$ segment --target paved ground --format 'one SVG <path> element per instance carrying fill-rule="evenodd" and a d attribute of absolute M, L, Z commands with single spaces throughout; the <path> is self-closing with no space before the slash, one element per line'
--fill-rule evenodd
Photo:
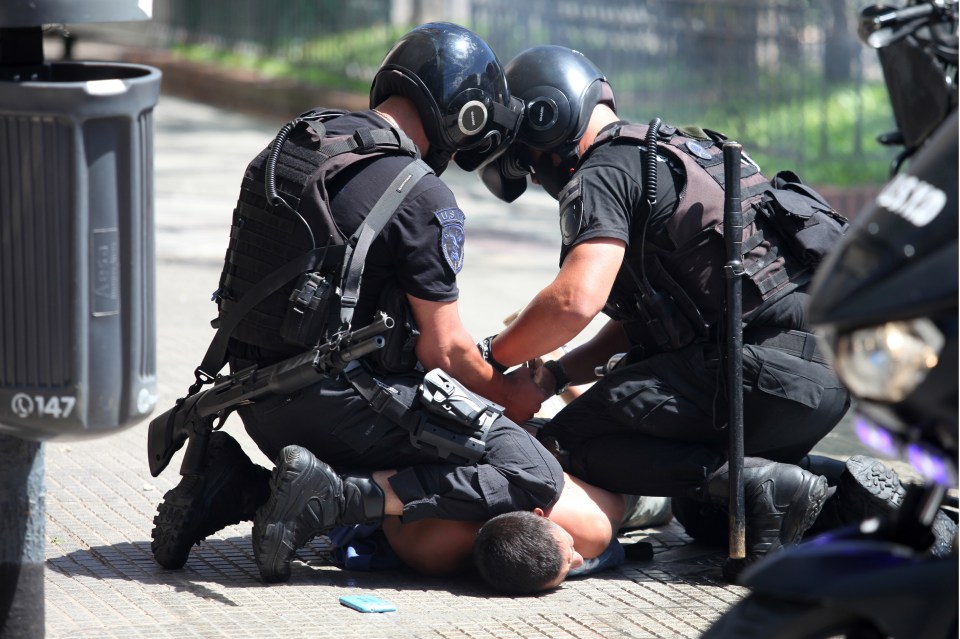
<path fill-rule="evenodd" d="M 197 548 L 183 571 L 163 571 L 153 562 L 149 547 L 152 515 L 163 493 L 178 481 L 179 455 L 160 478 L 150 477 L 145 456 L 146 423 L 114 435 L 84 442 L 46 443 L 47 507 L 47 630 L 50 637 L 198 636 L 475 637 L 695 637 L 744 591 L 718 580 L 718 554 L 688 549 L 681 531 L 672 525 L 649 535 L 659 552 L 656 561 L 633 563 L 597 578 L 572 581 L 556 592 L 529 600 L 495 597 L 471 579 L 429 579 L 407 572 L 347 573 L 325 563 L 322 540 L 305 550 L 289 584 L 263 586 L 251 555 L 249 524 L 231 527 Z M 156 110 L 156 177 L 159 382 L 161 410 L 183 393 L 212 333 L 208 321 L 215 313 L 209 294 L 216 286 L 230 215 L 245 164 L 274 133 L 277 124 L 214 111 L 207 107 L 164 96 Z M 528 210 L 503 210 L 484 198 L 472 176 L 451 176 L 479 224 L 467 226 L 471 241 L 463 280 L 464 318 L 476 336 L 496 332 L 499 323 L 551 277 L 554 263 L 552 202 L 532 199 Z M 398 605 L 397 613 L 364 616 L 337 604 L 339 595 L 370 591 Z M 258 463 L 268 463 L 245 436 L 238 421 L 230 421 L 226 427 Z"/>
<path fill-rule="evenodd" d="M 691 545 L 676 524 L 634 535 L 655 545 L 654 560 L 630 563 L 596 577 L 570 581 L 555 592 L 533 598 L 496 597 L 470 579 L 430 579 L 405 571 L 366 573 L 341 571 L 325 562 L 323 539 L 302 550 L 289 584 L 262 585 L 252 558 L 249 524 L 230 527 L 195 549 L 184 570 L 166 572 L 154 563 L 149 547 L 153 513 L 162 495 L 178 481 L 179 454 L 160 478 L 150 477 L 146 457 L 145 422 L 114 435 L 90 441 L 46 444 L 47 522 L 46 628 L 48 637 L 362 637 L 479 638 L 698 637 L 709 624 L 747 591 L 719 580 L 720 554 Z M 216 312 L 209 295 L 216 286 L 231 214 L 244 166 L 274 135 L 281 122 L 253 119 L 164 95 L 156 109 L 156 223 L 160 410 L 166 410 L 185 390 L 212 334 L 208 322 Z M 462 279 L 463 317 L 472 334 L 479 337 L 498 331 L 503 318 L 523 305 L 556 271 L 557 230 L 553 201 L 542 195 L 527 195 L 509 209 L 493 201 L 475 177 L 450 171 L 449 178 L 468 213 L 468 253 Z M 338 604 L 339 595 L 372 592 L 398 605 L 396 613 L 362 615 Z M 258 463 L 269 464 L 244 434 L 238 421 L 230 420 L 226 428 Z M 825 453 L 846 454 L 855 449 L 847 431 L 839 432 L 825 443 Z"/>

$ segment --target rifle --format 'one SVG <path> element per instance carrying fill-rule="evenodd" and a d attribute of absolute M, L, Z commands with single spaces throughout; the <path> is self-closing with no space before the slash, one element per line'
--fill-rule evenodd
<path fill-rule="evenodd" d="M 149 425 L 147 446 L 151 474 L 156 478 L 166 468 L 175 453 L 189 440 L 180 469 L 180 475 L 199 475 L 203 472 L 208 441 L 217 421 L 222 425 L 231 412 L 240 406 L 274 394 L 290 394 L 326 378 L 336 377 L 352 362 L 383 347 L 386 339 L 381 335 L 394 326 L 394 320 L 382 312 L 378 312 L 371 324 L 357 330 L 338 334 L 330 340 L 307 351 L 272 365 L 261 367 L 255 365 L 231 374 L 215 378 L 211 387 L 178 400 L 174 407 L 152 420 Z"/>

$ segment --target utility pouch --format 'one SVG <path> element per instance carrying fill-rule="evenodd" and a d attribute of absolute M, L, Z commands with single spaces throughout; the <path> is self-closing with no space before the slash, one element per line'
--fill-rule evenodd
<path fill-rule="evenodd" d="M 318 272 L 312 271 L 301 275 L 289 297 L 289 304 L 280 329 L 280 336 L 286 343 L 306 348 L 312 348 L 326 338 L 327 329 L 334 313 L 339 311 L 340 290 Z"/>
<path fill-rule="evenodd" d="M 427 413 L 411 436 L 411 441 L 418 447 L 425 444 L 436 449 L 439 456 L 444 459 L 457 458 L 473 463 L 479 460 L 485 449 L 485 443 L 490 427 L 503 412 L 503 408 L 476 395 L 440 369 L 433 369 L 425 375 L 420 389 L 419 400 Z M 431 420 L 431 415 L 437 419 Z"/>
<path fill-rule="evenodd" d="M 652 295 L 638 295 L 637 318 L 623 322 L 623 326 L 632 344 L 641 347 L 644 358 L 660 353 L 676 350 L 694 341 L 695 335 L 690 329 L 690 325 L 678 310 L 676 306 L 670 298 L 662 294 L 656 293 Z"/>
<path fill-rule="evenodd" d="M 444 419 L 445 423 L 462 432 L 478 436 L 485 435 L 491 425 L 503 412 L 503 408 L 484 399 L 473 393 L 456 380 L 440 369 L 434 369 L 425 374 L 420 390 L 420 401 L 427 411 Z"/>
<path fill-rule="evenodd" d="M 793 171 L 780 171 L 771 182 L 771 188 L 765 191 L 759 209 L 763 216 L 786 241 L 792 253 L 808 266 L 816 267 L 850 227 L 848 219 L 834 210 L 818 192 L 803 183 Z"/>
<path fill-rule="evenodd" d="M 707 336 L 709 329 L 696 306 L 677 283 L 670 277 L 657 258 L 647 259 L 646 270 L 652 286 L 638 286 L 635 299 L 636 311 L 632 319 L 622 323 L 632 344 L 641 346 L 645 356 L 679 349 Z"/>

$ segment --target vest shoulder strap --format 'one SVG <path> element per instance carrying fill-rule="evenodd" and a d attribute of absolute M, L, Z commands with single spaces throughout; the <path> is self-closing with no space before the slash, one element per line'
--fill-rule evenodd
<path fill-rule="evenodd" d="M 396 176 L 347 243 L 346 253 L 342 269 L 341 322 L 347 326 L 351 324 L 353 312 L 359 299 L 359 290 L 367 252 L 374 239 L 397 210 L 403 200 L 421 178 L 434 171 L 423 161 L 416 159 Z"/>

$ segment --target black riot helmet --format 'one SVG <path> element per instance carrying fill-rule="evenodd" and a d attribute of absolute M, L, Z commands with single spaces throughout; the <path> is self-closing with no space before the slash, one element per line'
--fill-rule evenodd
<path fill-rule="evenodd" d="M 525 111 L 515 144 L 510 151 L 480 171 L 483 181 L 495 195 L 508 201 L 515 199 L 525 188 L 525 174 L 532 171 L 546 191 L 555 198 L 567 181 L 579 158 L 579 143 L 586 130 L 595 107 L 603 102 L 616 112 L 615 98 L 608 81 L 598 68 L 580 52 L 561 46 L 543 45 L 527 49 L 509 61 L 505 67 L 508 85 L 513 95 L 524 103 Z M 531 166 L 529 150 L 542 152 L 540 160 Z"/>
<path fill-rule="evenodd" d="M 502 65 L 488 44 L 472 31 L 453 23 L 435 22 L 418 26 L 403 36 L 386 55 L 375 76 L 370 90 L 370 107 L 375 107 L 391 96 L 399 95 L 410 99 L 416 107 L 430 143 L 430 150 L 425 161 L 440 175 L 455 152 L 458 165 L 465 170 L 470 171 L 493 159 L 507 147 L 512 139 L 522 114 L 522 103 L 511 99 Z"/>

